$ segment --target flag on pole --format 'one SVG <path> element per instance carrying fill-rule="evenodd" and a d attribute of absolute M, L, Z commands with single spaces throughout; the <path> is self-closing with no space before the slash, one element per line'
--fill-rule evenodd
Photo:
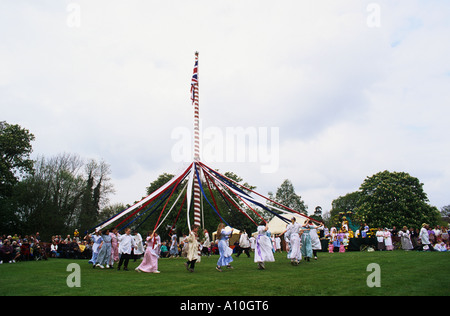
<path fill-rule="evenodd" d="M 191 99 L 193 104 L 194 104 L 196 89 L 197 84 L 198 86 L 198 54 L 196 51 L 196 57 L 195 62 L 192 79 L 191 82 Z"/>

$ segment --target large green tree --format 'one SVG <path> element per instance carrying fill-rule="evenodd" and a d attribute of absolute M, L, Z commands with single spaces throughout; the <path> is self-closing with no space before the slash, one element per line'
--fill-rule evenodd
<path fill-rule="evenodd" d="M 369 225 L 373 227 L 390 227 L 395 226 L 400 227 L 404 225 L 414 227 L 418 227 L 425 222 L 432 225 L 436 224 L 439 219 L 439 212 L 437 208 L 428 204 L 429 200 L 423 189 L 423 184 L 416 178 L 404 172 L 395 172 L 383 171 L 365 179 L 360 188 L 360 198 L 357 206 L 358 212 Z"/>
<path fill-rule="evenodd" d="M 307 206 L 300 196 L 295 191 L 295 189 L 292 183 L 289 179 L 285 179 L 277 190 L 275 196 L 274 196 L 272 192 L 268 193 L 270 199 L 274 200 L 274 201 L 290 208 L 298 212 L 308 215 Z"/>
<path fill-rule="evenodd" d="M 18 125 L 9 124 L 3 120 L 0 124 L 0 197 L 7 197 L 11 195 L 13 187 L 18 183 L 20 176 L 29 173 L 33 170 L 33 160 L 29 159 L 32 152 L 32 147 L 31 142 L 35 139 L 34 135 L 27 130 Z"/>
<path fill-rule="evenodd" d="M 340 214 L 349 212 L 353 214 L 357 214 L 357 209 L 359 201 L 361 197 L 361 191 L 354 191 L 356 192 L 349 193 L 343 196 L 341 196 L 336 199 L 332 201 L 332 208 L 330 211 L 330 217 L 328 225 L 333 226 L 339 226 L 342 220 Z M 358 223 L 359 217 L 356 217 L 356 224 L 362 224 Z"/>
<path fill-rule="evenodd" d="M 15 205 L 13 196 L 21 178 L 33 171 L 33 162 L 30 157 L 32 150 L 31 142 L 35 139 L 34 135 L 24 128 L 15 124 L 9 124 L 2 120 L 0 123 L 0 232 L 5 232 L 17 228 L 16 224 L 18 219 L 15 213 Z"/>

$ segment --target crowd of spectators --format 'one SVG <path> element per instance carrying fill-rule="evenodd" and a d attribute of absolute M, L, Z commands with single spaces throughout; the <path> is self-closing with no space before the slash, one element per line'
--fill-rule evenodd
<path fill-rule="evenodd" d="M 370 228 L 366 225 L 357 230 L 353 233 L 350 229 L 348 232 L 343 224 L 339 231 L 334 227 L 329 231 L 325 231 L 325 238 L 328 238 L 335 248 L 341 246 L 347 246 L 350 238 L 368 238 L 373 237 L 377 239 L 377 245 L 376 249 L 381 251 L 399 249 L 407 250 L 430 251 L 442 251 L 440 252 L 450 251 L 450 240 L 447 226 L 441 226 L 437 225 L 433 227 L 425 223 L 419 228 L 408 227 L 404 226 L 399 230 L 395 225 L 391 228 L 384 227 Z"/>
<path fill-rule="evenodd" d="M 81 239 L 77 230 L 75 230 L 73 237 L 68 234 L 65 238 L 60 235 L 51 236 L 51 242 L 42 242 L 38 231 L 35 235 L 28 235 L 22 236 L 17 234 L 11 235 L 0 235 L 0 264 L 5 263 L 16 263 L 17 261 L 46 260 L 50 257 L 51 258 L 85 259 L 90 259 L 92 255 L 92 242 L 89 237 L 89 235 Z"/>
<path fill-rule="evenodd" d="M 446 251 L 450 251 L 450 240 L 448 231 L 448 227 L 437 225 L 433 227 L 429 225 L 424 223 L 421 229 L 415 228 L 409 228 L 405 226 L 401 229 L 397 231 L 396 227 L 393 227 L 392 234 L 397 237 L 401 239 L 401 248 L 405 250 L 419 250 L 440 251 L 444 252 Z M 424 241 L 426 236 L 428 234 L 428 241 Z M 412 241 L 410 246 L 408 240 Z"/>
<path fill-rule="evenodd" d="M 39 232 L 34 235 L 25 235 L 24 237 L 16 234 L 12 236 L 0 235 L 0 264 L 7 263 L 15 263 L 18 261 L 41 260 L 47 260 L 47 254 L 45 245 L 41 242 Z"/>

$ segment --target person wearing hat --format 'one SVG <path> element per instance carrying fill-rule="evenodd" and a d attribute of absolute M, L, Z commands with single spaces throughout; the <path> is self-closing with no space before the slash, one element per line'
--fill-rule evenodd
<path fill-rule="evenodd" d="M 422 249 L 425 250 L 435 251 L 433 246 L 431 244 L 429 239 L 428 230 L 429 225 L 425 223 L 423 223 L 419 235 L 422 245 Z"/>

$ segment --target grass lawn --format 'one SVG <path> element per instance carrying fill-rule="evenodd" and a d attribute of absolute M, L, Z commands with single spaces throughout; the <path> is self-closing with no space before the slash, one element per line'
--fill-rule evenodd
<path fill-rule="evenodd" d="M 185 259 L 159 259 L 160 274 L 137 273 L 134 269 L 141 261 L 130 262 L 129 271 L 118 271 L 114 269 L 95 269 L 85 260 L 53 259 L 35 262 L 21 262 L 14 264 L 3 263 L 0 267 L 0 294 L 7 296 L 29 296 L 33 295 L 46 296 L 98 296 L 103 295 L 114 296 L 118 295 L 175 296 L 288 296 L 319 295 L 360 296 L 383 295 L 389 296 L 432 295 L 450 295 L 450 253 L 399 251 L 375 252 L 319 253 L 319 261 L 303 262 L 297 266 L 292 266 L 286 257 L 286 253 L 275 254 L 276 262 L 266 264 L 266 270 L 257 270 L 252 257 L 248 258 L 244 255 L 239 258 L 234 258 L 233 270 L 224 269 L 222 273 L 215 271 L 218 256 L 202 257 L 202 262 L 197 264 L 194 274 L 187 272 L 184 266 Z M 68 287 L 66 281 L 72 270 L 66 271 L 69 263 L 78 263 L 81 269 L 80 287 Z M 373 270 L 367 271 L 367 267 L 371 262 L 380 265 L 381 287 L 368 287 L 366 280 Z"/>

